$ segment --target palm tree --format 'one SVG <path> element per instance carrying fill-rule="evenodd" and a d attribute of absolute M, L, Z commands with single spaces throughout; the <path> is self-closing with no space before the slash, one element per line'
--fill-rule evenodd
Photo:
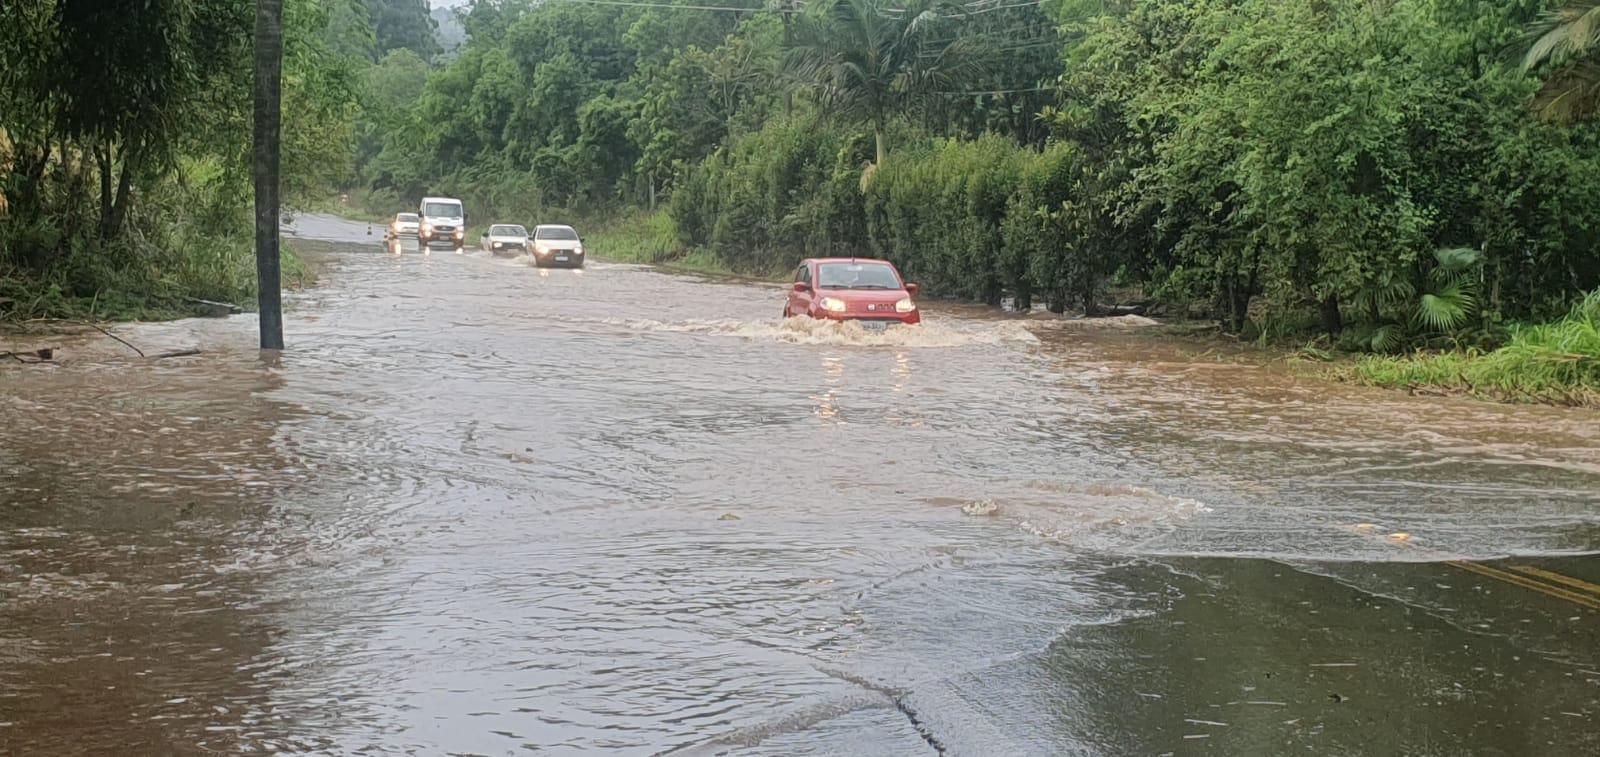
<path fill-rule="evenodd" d="M 888 151 L 885 133 L 888 121 L 894 116 L 920 106 L 938 93 L 952 90 L 984 69 L 983 48 L 975 39 L 961 35 L 965 7 L 950 0 L 829 0 L 819 8 L 801 17 L 794 30 L 795 43 L 786 53 L 785 68 L 801 90 L 809 93 L 820 107 L 834 115 L 871 124 L 876 142 L 876 164 L 882 166 Z"/>
<path fill-rule="evenodd" d="M 1535 101 L 1535 108 L 1546 118 L 1567 122 L 1592 119 L 1600 112 L 1600 61 L 1596 61 L 1596 49 L 1600 44 L 1600 0 L 1571 0 L 1564 5 L 1545 14 L 1529 28 L 1531 44 L 1524 58 L 1523 69 L 1527 71 L 1553 63 L 1557 68 L 1546 76 Z"/>
<path fill-rule="evenodd" d="M 1469 326 L 1473 316 L 1479 313 L 1478 278 L 1481 274 L 1482 255 L 1478 250 L 1469 248 L 1440 248 L 1433 252 L 1431 264 L 1411 274 L 1396 271 L 1372 279 L 1355 294 L 1355 304 L 1366 311 L 1367 322 L 1346 335 L 1346 343 L 1354 348 L 1374 352 L 1397 352 L 1412 342 L 1437 336 L 1454 337 Z M 1389 315 L 1404 316 L 1398 319 L 1385 318 Z"/>

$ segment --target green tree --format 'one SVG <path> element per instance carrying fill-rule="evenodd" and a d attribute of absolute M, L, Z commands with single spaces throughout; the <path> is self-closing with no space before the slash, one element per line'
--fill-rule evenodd
<path fill-rule="evenodd" d="M 960 34 L 965 8 L 945 0 L 912 0 L 906 4 L 887 0 L 829 0 L 807 11 L 795 28 L 796 45 L 787 52 L 786 69 L 795 81 L 825 111 L 849 120 L 871 124 L 876 144 L 876 164 L 882 166 L 888 152 L 887 131 L 889 120 L 914 111 L 928 99 L 963 86 L 986 68 L 982 45 Z"/>
<path fill-rule="evenodd" d="M 374 54 L 379 57 L 398 49 L 409 49 L 425 60 L 429 60 L 443 51 L 437 40 L 437 26 L 432 17 L 426 0 L 366 0 L 373 35 L 375 42 Z"/>

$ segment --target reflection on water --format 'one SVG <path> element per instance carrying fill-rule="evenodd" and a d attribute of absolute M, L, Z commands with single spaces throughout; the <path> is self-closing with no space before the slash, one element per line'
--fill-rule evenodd
<path fill-rule="evenodd" d="M 901 393 L 905 392 L 912 374 L 912 363 L 909 352 L 899 352 L 894 357 L 895 363 L 891 373 L 894 380 L 891 388 L 894 393 Z"/>
<path fill-rule="evenodd" d="M 1231 723 L 1221 715 L 1122 704 L 1119 677 L 1222 676 L 1211 667 L 1178 665 L 1152 629 L 1249 615 L 1251 609 L 1207 604 L 1209 562 L 1151 569 L 1146 561 L 1167 555 L 1394 561 L 1408 556 L 1347 529 L 1364 521 L 1411 533 L 1432 551 L 1466 558 L 1590 549 L 1600 511 L 1600 424 L 1592 413 L 1440 402 L 1316 384 L 1246 364 L 1191 359 L 1156 341 L 1042 319 L 997 319 L 982 311 L 934 307 L 924 328 L 868 333 L 854 325 L 771 319 L 779 291 L 594 263 L 587 274 L 483 256 L 388 255 L 356 233 L 355 245 L 332 245 L 326 287 L 294 296 L 280 365 L 257 363 L 249 318 L 122 329 L 141 343 L 204 347 L 193 361 L 70 360 L 57 371 L 0 369 L 0 614 L 0 751 L 64 754 L 285 751 L 497 754 L 529 748 L 558 751 L 917 754 L 941 744 L 950 754 L 1124 753 L 1126 744 L 1182 744 L 1184 718 Z M 1289 656 L 1305 642 L 1275 638 L 1282 626 L 1236 626 L 1227 642 Z M 331 240 L 350 237 L 336 225 L 302 216 L 301 234 Z M 1142 740 L 1133 710 L 1179 729 Z M 1285 743 L 1339 745 L 1304 732 Z M 1439 728 L 1484 711 L 1438 715 Z"/>
<path fill-rule="evenodd" d="M 838 356 L 824 356 L 822 360 L 824 383 L 824 389 L 810 397 L 817 403 L 816 416 L 820 419 L 830 422 L 842 422 L 839 418 L 838 390 L 845 373 L 845 360 Z"/>

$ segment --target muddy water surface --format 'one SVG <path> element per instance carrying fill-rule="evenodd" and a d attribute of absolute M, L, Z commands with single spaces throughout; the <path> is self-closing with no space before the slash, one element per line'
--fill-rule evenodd
<path fill-rule="evenodd" d="M 1207 359 L 1128 329 L 931 306 L 925 328 L 880 334 L 778 319 L 780 289 L 599 263 L 574 272 L 469 254 L 387 254 L 358 225 L 305 216 L 295 230 L 327 257 L 324 287 L 291 298 L 286 355 L 263 362 L 250 318 L 117 328 L 148 352 L 199 346 L 202 356 L 145 362 L 84 338 L 59 367 L 0 368 L 0 752 L 53 754 L 330 753 L 908 754 L 1407 753 L 1592 754 L 1600 711 L 1594 609 L 1446 568 L 1448 560 L 1532 559 L 1591 586 L 1600 520 L 1600 415 L 1577 411 L 1434 401 L 1318 383 L 1239 361 Z M 1419 731 L 1375 736 L 1401 712 Z"/>

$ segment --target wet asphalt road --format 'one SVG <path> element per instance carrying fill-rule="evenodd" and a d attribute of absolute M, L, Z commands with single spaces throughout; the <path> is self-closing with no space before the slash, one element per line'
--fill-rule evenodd
<path fill-rule="evenodd" d="M 776 319 L 779 288 L 597 263 L 578 273 L 479 255 L 387 253 L 357 224 L 310 216 L 294 225 L 304 247 L 325 260 L 324 285 L 290 298 L 288 354 L 263 363 L 249 318 L 116 328 L 147 350 L 200 347 L 198 358 L 138 361 L 92 335 L 65 342 L 61 367 L 0 368 L 0 754 L 307 754 L 1594 755 L 1600 745 L 1600 414 L 1420 399 L 1317 382 L 1239 359 L 1218 359 L 1117 324 L 1076 324 L 933 304 L 924 329 L 881 335 Z"/>

